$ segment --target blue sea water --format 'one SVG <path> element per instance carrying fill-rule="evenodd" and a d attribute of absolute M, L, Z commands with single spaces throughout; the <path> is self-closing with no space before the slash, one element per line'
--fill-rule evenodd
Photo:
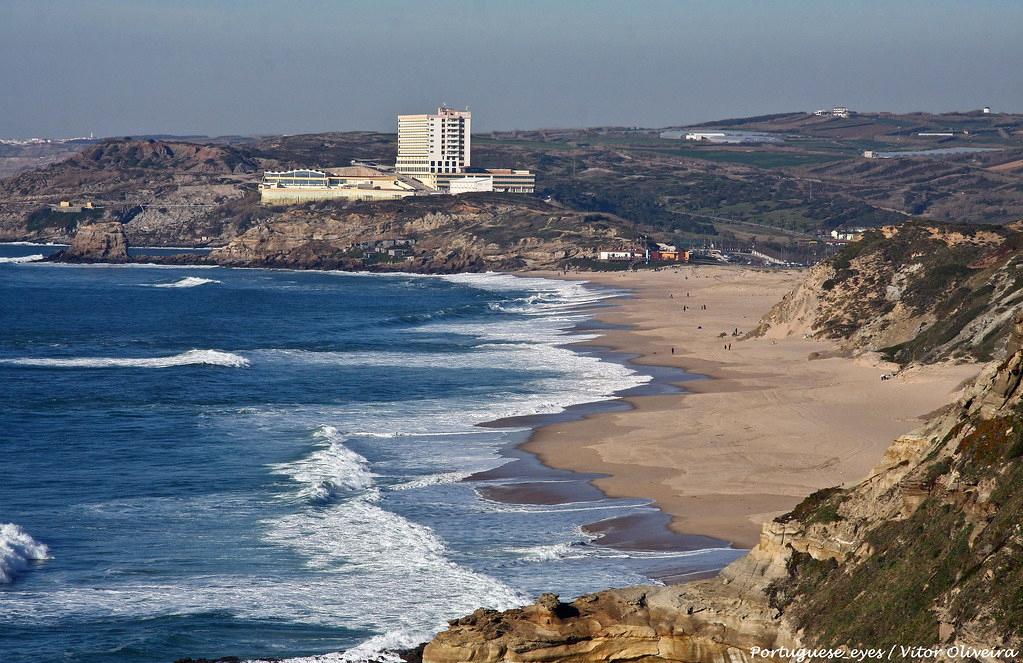
<path fill-rule="evenodd" d="M 316 660 L 368 660 L 385 648 L 415 645 L 445 626 L 445 621 L 484 606 L 508 609 L 548 590 L 567 597 L 607 587 L 644 582 L 663 567 L 696 571 L 721 567 L 739 552 L 720 548 L 675 552 L 622 552 L 593 544 L 580 525 L 651 509 L 640 501 L 598 499 L 556 504 L 510 504 L 484 499 L 477 489 L 515 479 L 464 480 L 508 461 L 501 452 L 526 438 L 526 428 L 483 428 L 478 425 L 501 417 L 559 412 L 570 405 L 603 400 L 649 379 L 626 366 L 563 346 L 581 337 L 574 328 L 612 293 L 584 285 L 493 274 L 437 277 L 142 266 L 60 266 L 21 261 L 51 248 L 7 245 L 0 250 L 0 662 L 168 662 L 185 656 L 298 657 L 348 651 Z"/>

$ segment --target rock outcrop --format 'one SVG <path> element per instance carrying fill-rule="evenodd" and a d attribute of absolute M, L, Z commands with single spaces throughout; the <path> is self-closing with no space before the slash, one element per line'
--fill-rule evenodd
<path fill-rule="evenodd" d="M 731 592 L 714 592 L 712 586 L 694 585 L 671 587 L 635 587 L 583 596 L 568 604 L 562 603 L 553 595 L 543 595 L 536 604 L 503 613 L 482 609 L 469 616 L 452 622 L 451 627 L 428 644 L 424 651 L 424 661 L 439 663 L 473 662 L 486 663 L 510 662 L 675 661 L 718 663 L 751 662 L 750 647 L 780 645 L 777 625 L 765 600 L 750 603 L 734 598 Z"/>
<path fill-rule="evenodd" d="M 52 260 L 66 262 L 113 263 L 125 263 L 129 261 L 127 250 L 128 246 L 122 224 L 115 222 L 103 222 L 80 227 L 75 234 L 68 248 L 53 256 Z"/>
<path fill-rule="evenodd" d="M 42 168 L 19 173 L 3 182 L 6 205 L 0 208 L 0 240 L 68 241 L 78 227 L 102 220 L 121 220 L 128 240 L 137 245 L 200 245 L 215 241 L 222 242 L 236 235 L 243 219 L 238 218 L 241 206 L 248 215 L 255 204 L 254 188 L 263 162 L 230 145 L 153 140 L 111 139 L 84 148 L 81 152 Z M 78 212 L 65 209 L 55 212 L 50 207 L 66 200 L 76 207 L 90 202 L 94 206 Z"/>
<path fill-rule="evenodd" d="M 444 196 L 359 204 L 325 203 L 277 209 L 269 219 L 253 227 L 211 255 L 211 259 L 222 265 L 330 269 L 368 269 L 425 272 L 466 272 L 555 268 L 571 261 L 593 259 L 599 247 L 623 241 L 621 235 L 633 232 L 627 223 L 609 216 L 570 212 L 524 196 L 490 194 L 468 198 Z M 374 252 L 372 246 L 395 240 L 410 240 L 415 243 L 389 255 L 386 250 Z"/>

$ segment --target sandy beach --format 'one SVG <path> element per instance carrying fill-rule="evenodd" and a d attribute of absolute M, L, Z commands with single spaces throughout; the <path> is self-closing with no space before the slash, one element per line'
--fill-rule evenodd
<path fill-rule="evenodd" d="M 589 343 L 639 355 L 635 363 L 676 367 L 711 378 L 684 383 L 687 393 L 628 397 L 632 410 L 592 414 L 584 419 L 542 426 L 523 447 L 551 467 L 608 475 L 594 483 L 611 497 L 650 498 L 671 517 L 670 527 L 677 532 L 716 537 L 746 548 L 756 543 L 762 522 L 788 510 L 816 489 L 849 483 L 864 478 L 894 438 L 916 427 L 923 416 L 948 403 L 961 385 L 979 371 L 979 364 L 944 364 L 902 371 L 895 379 L 882 382 L 879 377 L 893 368 L 873 356 L 816 358 L 836 351 L 835 343 L 776 333 L 762 338 L 741 338 L 803 275 L 798 271 L 705 266 L 633 273 L 541 274 L 547 277 L 580 279 L 630 290 L 633 294 L 597 316 L 603 322 L 628 325 L 629 329 L 609 330 Z"/>

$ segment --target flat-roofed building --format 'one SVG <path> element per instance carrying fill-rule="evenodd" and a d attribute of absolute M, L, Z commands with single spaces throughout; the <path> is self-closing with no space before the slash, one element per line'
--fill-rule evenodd
<path fill-rule="evenodd" d="M 644 254 L 634 250 L 604 250 L 598 252 L 598 260 L 603 261 L 617 262 L 624 261 L 630 261 L 636 259 L 642 259 Z"/>
<path fill-rule="evenodd" d="M 509 169 L 493 169 L 473 168 L 471 172 L 456 174 L 438 174 L 433 177 L 434 187 L 443 192 L 452 192 L 452 183 L 465 178 L 488 177 L 492 180 L 492 191 L 510 193 L 535 193 L 535 174 L 529 170 Z"/>
<path fill-rule="evenodd" d="M 448 193 L 455 195 L 474 192 L 488 192 L 494 190 L 494 182 L 492 176 L 474 175 L 468 175 L 463 177 L 454 177 L 448 183 Z"/>
<path fill-rule="evenodd" d="M 363 166 L 352 166 L 340 168 L 320 170 L 306 169 L 297 169 L 286 171 L 266 171 L 259 185 L 261 203 L 278 204 L 296 203 L 317 200 L 341 199 L 348 200 L 394 200 L 417 194 L 422 188 L 398 175 Z"/>

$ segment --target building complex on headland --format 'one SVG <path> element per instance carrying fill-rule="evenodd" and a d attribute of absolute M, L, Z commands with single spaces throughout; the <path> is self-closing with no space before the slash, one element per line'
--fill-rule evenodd
<path fill-rule="evenodd" d="M 330 199 L 359 200 L 391 200 L 417 195 L 456 194 L 491 191 L 514 193 L 534 193 L 535 175 L 527 170 L 477 168 L 471 165 L 471 113 L 441 106 L 436 114 L 398 115 L 398 150 L 396 163 L 393 169 L 381 166 L 355 165 L 339 168 L 305 169 L 265 172 L 259 187 L 262 202 L 281 204 Z"/>
<path fill-rule="evenodd" d="M 285 171 L 265 171 L 259 187 L 262 203 L 296 203 L 334 198 L 352 200 L 391 200 L 405 197 L 428 188 L 417 181 L 380 170 L 364 166 L 351 166 L 340 168 L 330 168 L 322 170 L 304 169 Z"/>

